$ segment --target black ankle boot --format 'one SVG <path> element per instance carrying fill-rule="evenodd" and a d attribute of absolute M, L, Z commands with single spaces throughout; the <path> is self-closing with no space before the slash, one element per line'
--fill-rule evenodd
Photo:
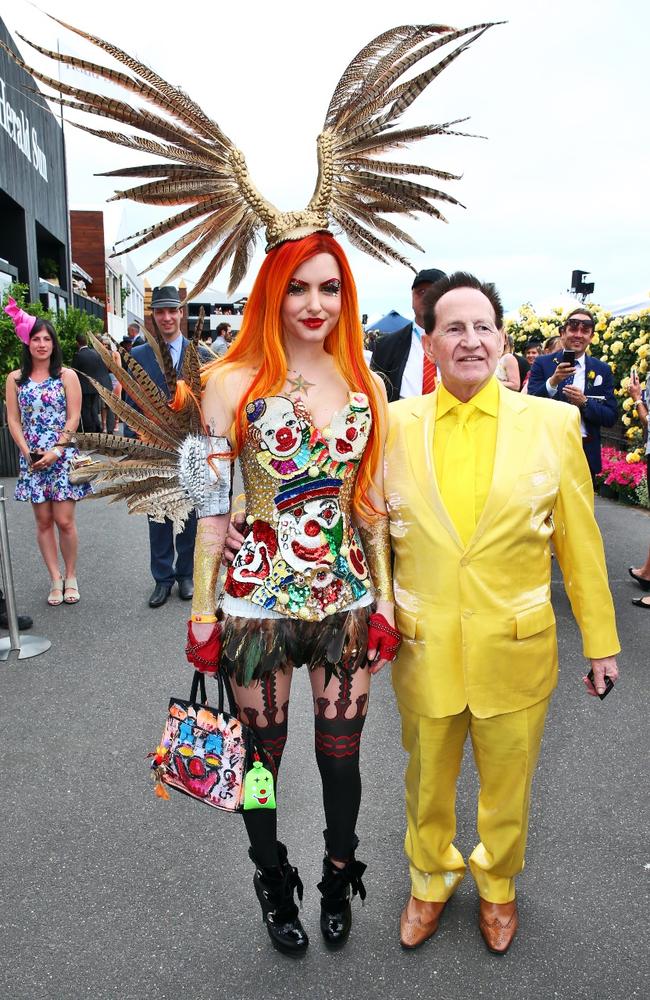
<path fill-rule="evenodd" d="M 366 865 L 355 859 L 354 850 L 358 845 L 358 839 L 355 835 L 353 850 L 348 860 L 343 868 L 339 868 L 331 862 L 327 849 L 327 831 L 325 831 L 326 851 L 323 861 L 323 878 L 317 887 L 322 894 L 320 924 L 321 932 L 329 948 L 338 948 L 344 945 L 349 935 L 352 923 L 350 900 L 352 895 L 359 894 L 362 901 L 366 899 L 366 891 L 362 881 L 362 876 L 366 869 Z"/>
<path fill-rule="evenodd" d="M 253 882 L 262 910 L 264 922 L 274 947 L 285 954 L 297 956 L 305 952 L 309 942 L 308 937 L 298 917 L 298 908 L 295 903 L 293 893 L 295 889 L 301 902 L 304 889 L 296 868 L 289 864 L 285 845 L 278 841 L 278 850 L 280 865 L 275 867 L 263 867 L 258 865 L 251 848 L 248 854 L 256 865 Z"/>

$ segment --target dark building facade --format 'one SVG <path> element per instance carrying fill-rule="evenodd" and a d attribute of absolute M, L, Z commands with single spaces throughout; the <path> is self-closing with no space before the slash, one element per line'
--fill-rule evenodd
<path fill-rule="evenodd" d="M 13 62 L 4 50 L 0 50 L 0 292 L 13 280 L 29 284 L 31 300 L 40 298 L 49 309 L 65 308 L 70 300 L 70 262 L 64 140 L 63 131 L 54 115 L 47 109 L 45 100 L 30 89 L 36 87 L 33 78 Z M 1 18 L 0 39 L 14 51 L 18 51 Z"/>

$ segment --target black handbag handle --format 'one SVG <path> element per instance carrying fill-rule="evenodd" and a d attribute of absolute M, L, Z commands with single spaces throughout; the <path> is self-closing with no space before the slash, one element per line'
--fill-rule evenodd
<path fill-rule="evenodd" d="M 203 703 L 207 701 L 207 696 L 206 692 L 204 675 L 201 671 L 195 670 L 193 677 L 189 700 L 193 703 Z"/>
<path fill-rule="evenodd" d="M 217 709 L 219 713 L 223 713 L 224 709 L 224 703 L 226 696 L 230 714 L 237 717 L 237 708 L 232 689 L 229 677 L 218 671 L 214 676 L 218 685 L 218 696 Z M 202 671 L 195 670 L 192 681 L 190 696 L 190 702 L 203 704 L 207 703 L 207 696 L 205 682 L 205 675 Z"/>

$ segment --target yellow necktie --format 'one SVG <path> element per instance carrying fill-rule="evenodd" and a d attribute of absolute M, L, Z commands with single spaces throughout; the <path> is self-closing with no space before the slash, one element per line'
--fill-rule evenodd
<path fill-rule="evenodd" d="M 468 423 L 476 408 L 472 403 L 460 403 L 452 409 L 456 422 L 449 436 L 445 452 L 440 486 L 443 501 L 464 544 L 467 544 L 476 527 L 475 496 L 475 463 L 476 459 L 474 430 Z"/>

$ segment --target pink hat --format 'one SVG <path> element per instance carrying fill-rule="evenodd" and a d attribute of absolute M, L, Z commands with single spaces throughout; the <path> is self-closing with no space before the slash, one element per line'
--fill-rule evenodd
<path fill-rule="evenodd" d="M 29 336 L 37 318 L 29 314 L 19 307 L 13 298 L 9 296 L 8 303 L 3 310 L 11 317 L 14 324 L 17 336 L 26 344 L 29 344 Z"/>

